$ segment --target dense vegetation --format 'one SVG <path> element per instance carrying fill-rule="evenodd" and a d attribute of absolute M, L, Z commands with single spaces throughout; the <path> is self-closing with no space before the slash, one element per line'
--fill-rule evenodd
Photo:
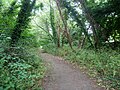
<path fill-rule="evenodd" d="M 30 16 L 32 16 L 31 12 L 35 5 L 35 0 L 32 1 L 28 0 L 16 1 L 18 0 L 10 0 L 10 4 L 9 6 L 9 1 L 5 0 L 1 0 L 3 1 L 0 1 L 0 42 L 0 90 L 31 90 L 29 89 L 36 90 L 36 89 L 40 90 L 41 86 L 41 81 L 44 76 L 44 73 L 46 69 L 42 60 L 38 55 L 38 49 L 37 51 L 38 45 L 38 43 L 34 33 L 32 31 L 30 23 L 29 25 L 30 20 Z"/>
<path fill-rule="evenodd" d="M 120 17 L 119 15 L 120 13 L 119 9 L 120 7 L 117 5 L 120 1 L 114 0 L 62 0 L 55 0 L 55 2 L 50 2 L 56 4 L 56 6 L 53 6 L 52 10 L 50 9 L 50 17 L 54 16 L 54 19 L 49 19 L 50 21 L 49 28 L 51 28 L 52 30 L 53 39 L 48 38 L 46 41 L 42 40 L 48 45 L 42 45 L 44 50 L 49 53 L 50 53 L 64 57 L 64 58 L 72 63 L 76 64 L 88 71 L 88 74 L 93 77 L 97 78 L 99 84 L 104 86 L 108 89 L 110 89 L 114 88 L 115 90 L 119 90 L 120 86 L 120 52 L 120 34 L 119 29 L 120 29 L 119 25 Z M 55 35 L 55 29 L 53 28 L 56 28 L 57 35 Z M 55 11 L 57 12 L 55 13 L 53 12 L 53 7 Z M 55 7 L 57 7 L 57 10 L 54 8 Z M 47 30 L 50 31 L 49 29 Z"/>
<path fill-rule="evenodd" d="M 76 64 L 82 68 L 86 69 L 91 76 L 97 78 L 98 82 L 103 85 L 109 90 L 114 88 L 115 90 L 119 90 L 120 86 L 120 24 L 120 0 L 42 0 L 44 1 L 38 0 L 0 0 L 0 11 L 1 9 L 0 16 L 0 90 L 30 90 L 28 89 L 36 90 L 36 89 L 40 90 L 41 86 L 41 80 L 44 76 L 46 69 L 43 62 L 38 53 L 39 53 L 38 48 L 42 48 L 46 52 L 61 56 L 72 63 Z"/>

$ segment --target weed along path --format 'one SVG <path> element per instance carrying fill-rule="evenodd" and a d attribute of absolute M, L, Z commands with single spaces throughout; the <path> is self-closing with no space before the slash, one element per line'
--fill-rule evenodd
<path fill-rule="evenodd" d="M 44 90 L 106 90 L 96 85 L 97 84 L 86 76 L 88 75 L 86 75 L 81 71 L 78 69 L 73 68 L 72 66 L 66 63 L 61 59 L 63 58 L 59 58 L 59 57 L 44 53 L 42 53 L 41 56 L 45 61 L 46 62 L 49 69 L 49 70 L 46 77 L 45 78 L 43 84 Z"/>

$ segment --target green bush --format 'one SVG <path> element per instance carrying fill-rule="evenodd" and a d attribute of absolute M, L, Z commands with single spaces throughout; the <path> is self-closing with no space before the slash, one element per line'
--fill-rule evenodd
<path fill-rule="evenodd" d="M 40 84 L 42 79 L 44 76 L 46 68 L 45 67 L 43 62 L 39 56 L 38 57 L 38 52 L 35 51 L 37 51 L 36 47 L 30 48 L 32 47 L 24 42 L 24 44 L 20 44 L 20 43 L 13 48 L 9 47 L 9 39 L 6 38 L 9 38 L 4 35 L 1 35 L 0 42 L 1 42 L 0 45 L 0 90 L 30 90 L 28 89 L 36 90 L 36 89 L 40 90 L 41 86 Z M 30 41 L 27 41 L 27 43 L 29 42 L 30 44 Z M 31 40 L 30 38 L 29 40 Z M 31 43 L 33 43 L 32 41 Z"/>

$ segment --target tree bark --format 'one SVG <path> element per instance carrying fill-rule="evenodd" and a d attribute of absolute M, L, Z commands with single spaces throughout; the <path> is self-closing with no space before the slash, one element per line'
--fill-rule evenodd
<path fill-rule="evenodd" d="M 72 45 L 72 41 L 70 36 L 68 32 L 67 23 L 66 21 L 65 21 L 60 8 L 60 1 L 59 0 L 55 0 L 57 5 L 60 16 L 62 21 L 64 25 L 64 30 L 63 34 L 65 34 L 62 36 L 66 36 L 67 39 L 70 47 L 72 48 L 70 49 L 73 49 Z M 63 43 L 62 42 L 62 44 L 63 44 Z"/>
<path fill-rule="evenodd" d="M 16 19 L 16 24 L 13 30 L 11 37 L 11 43 L 10 41 L 11 44 L 9 45 L 13 46 L 17 43 L 20 38 L 22 32 L 26 29 L 30 19 L 29 18 L 31 15 L 32 10 L 35 4 L 36 0 L 33 0 L 31 4 L 31 0 L 23 0 L 22 4 L 21 9 L 18 14 L 17 21 Z"/>
<path fill-rule="evenodd" d="M 101 30 L 101 29 L 100 25 L 96 23 L 96 22 L 92 16 L 86 5 L 86 0 L 79 0 L 79 1 L 84 12 L 84 14 L 86 17 L 92 28 L 94 39 L 94 47 L 97 48 L 98 48 L 98 47 L 100 43 L 100 37 L 98 37 L 98 34 L 96 30 Z"/>

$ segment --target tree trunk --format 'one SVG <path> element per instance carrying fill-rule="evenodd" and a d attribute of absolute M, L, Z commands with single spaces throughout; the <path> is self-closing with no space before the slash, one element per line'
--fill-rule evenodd
<path fill-rule="evenodd" d="M 79 15 L 79 13 L 70 5 L 71 4 L 66 1 L 67 0 L 62 1 L 65 3 L 64 6 L 66 8 L 67 8 L 69 13 L 71 17 L 72 18 L 76 21 L 78 26 L 81 28 L 82 32 L 84 32 L 84 33 L 88 40 L 92 47 L 93 46 L 95 46 L 91 43 L 93 42 L 91 41 L 86 28 L 85 22 L 82 17 L 81 19 L 78 18 L 83 16 Z"/>
<path fill-rule="evenodd" d="M 54 10 L 50 4 L 50 22 L 52 30 L 53 38 L 55 46 L 58 47 L 58 36 L 55 25 L 55 21 Z"/>
<path fill-rule="evenodd" d="M 65 35 L 68 41 L 69 45 L 71 48 L 72 49 L 73 49 L 72 44 L 71 38 L 68 32 L 67 23 L 64 18 L 61 11 L 60 6 L 60 1 L 58 0 L 56 0 L 56 2 L 60 16 L 62 21 L 64 25 L 64 30 L 63 35 L 64 33 L 63 37 Z M 63 44 L 63 43 L 62 42 L 62 44 Z"/>
<path fill-rule="evenodd" d="M 99 48 L 98 47 L 100 43 L 100 37 L 98 37 L 98 34 L 96 30 L 101 30 L 100 25 L 98 25 L 90 13 L 86 5 L 86 0 L 79 0 L 79 2 L 80 2 L 85 15 L 88 21 L 92 27 L 93 34 L 94 38 L 94 44 L 95 48 Z"/>
<path fill-rule="evenodd" d="M 79 40 L 78 47 L 78 49 L 81 48 L 79 49 L 83 48 L 84 44 L 85 44 L 86 36 L 84 36 L 82 40 L 83 41 Z"/>
<path fill-rule="evenodd" d="M 10 41 L 11 45 L 12 46 L 13 46 L 17 43 L 20 38 L 22 32 L 26 29 L 30 19 L 28 18 L 31 16 L 31 12 L 35 4 L 36 0 L 33 0 L 32 4 L 31 1 L 32 0 L 23 0 L 21 7 L 21 9 L 18 14 L 17 21 L 16 19 L 16 24 L 13 30 L 11 37 L 11 43 Z"/>

